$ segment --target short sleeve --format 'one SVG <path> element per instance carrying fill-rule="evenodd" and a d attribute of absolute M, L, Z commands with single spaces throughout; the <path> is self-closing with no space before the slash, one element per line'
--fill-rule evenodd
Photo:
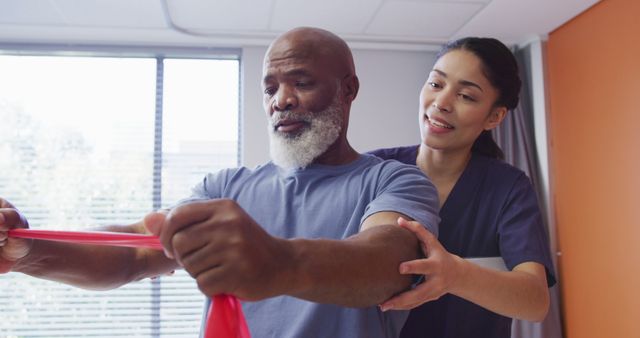
<path fill-rule="evenodd" d="M 437 190 L 430 180 L 415 166 L 402 164 L 396 161 L 387 161 L 380 174 L 380 183 L 377 189 L 376 197 L 369 203 L 361 220 L 361 223 L 369 216 L 375 213 L 383 211 L 391 211 L 403 214 L 417 221 L 423 225 L 432 233 L 437 236 L 438 234 L 439 214 L 439 204 Z"/>
<path fill-rule="evenodd" d="M 548 236 L 544 228 L 536 194 L 526 174 L 521 174 L 516 179 L 508 196 L 507 202 L 503 207 L 499 218 L 498 231 L 500 250 L 508 268 L 513 269 L 516 265 L 526 262 L 536 262 L 545 266 L 547 274 L 547 281 L 549 286 L 555 285 L 554 271 L 550 255 Z"/>
<path fill-rule="evenodd" d="M 191 194 L 175 203 L 171 208 L 191 202 L 200 201 L 218 198 L 221 198 L 229 180 L 238 169 L 224 169 L 213 173 L 209 173 L 199 182 L 191 188 Z"/>

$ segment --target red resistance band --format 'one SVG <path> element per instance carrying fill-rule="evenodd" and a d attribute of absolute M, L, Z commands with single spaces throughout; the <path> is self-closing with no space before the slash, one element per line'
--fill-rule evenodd
<path fill-rule="evenodd" d="M 12 229 L 8 231 L 8 237 L 47 240 L 83 244 L 117 246 L 147 248 L 162 250 L 162 246 L 156 236 L 128 233 L 106 232 L 37 230 L 31 229 Z M 207 314 L 207 321 L 204 338 L 250 338 L 249 332 L 240 303 L 237 298 L 231 295 L 220 294 L 214 296 Z"/>

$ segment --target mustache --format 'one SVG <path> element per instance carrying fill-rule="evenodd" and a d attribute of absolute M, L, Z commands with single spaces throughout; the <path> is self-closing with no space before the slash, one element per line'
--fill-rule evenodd
<path fill-rule="evenodd" d="M 276 127 L 284 121 L 290 121 L 303 122 L 308 124 L 312 122 L 313 118 L 313 113 L 307 112 L 296 113 L 292 111 L 277 111 L 270 117 L 269 122 L 272 127 Z"/>

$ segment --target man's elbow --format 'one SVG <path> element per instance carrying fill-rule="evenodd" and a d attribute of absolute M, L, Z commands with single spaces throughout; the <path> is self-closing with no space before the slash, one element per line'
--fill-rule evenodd
<path fill-rule="evenodd" d="M 409 290 L 415 281 L 415 275 L 400 274 L 399 268 L 401 263 L 417 259 L 422 255 L 418 239 L 415 235 L 408 230 L 396 225 L 390 224 L 376 226 L 363 231 L 351 239 L 364 242 L 368 248 L 366 255 L 367 266 L 362 266 L 362 277 L 366 276 L 366 280 L 361 280 L 360 283 L 367 283 L 369 287 L 359 287 L 357 292 L 352 294 L 351 301 L 358 300 L 347 305 L 351 307 L 363 307 L 377 305 L 402 292 Z"/>
<path fill-rule="evenodd" d="M 407 230 L 402 228 L 397 228 L 397 238 L 393 241 L 396 245 L 389 250 L 394 252 L 392 265 L 391 263 L 388 276 L 389 286 L 381 296 L 377 303 L 378 304 L 400 293 L 408 290 L 412 287 L 416 280 L 416 276 L 411 274 L 401 274 L 399 268 L 401 263 L 417 259 L 422 258 L 422 254 L 417 237 Z"/>

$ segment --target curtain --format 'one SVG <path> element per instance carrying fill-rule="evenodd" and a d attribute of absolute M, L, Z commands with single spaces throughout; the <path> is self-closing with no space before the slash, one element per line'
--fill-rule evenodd
<path fill-rule="evenodd" d="M 530 178 L 534 187 L 538 193 L 538 198 L 548 236 L 556 236 L 549 228 L 548 219 L 543 215 L 548 215 L 545 199 L 541 195 L 541 181 L 540 160 L 536 152 L 531 87 L 531 52 L 529 47 L 524 47 L 514 52 L 520 68 L 520 75 L 523 83 L 518 107 L 510 112 L 500 126 L 494 130 L 493 135 L 497 143 L 505 153 L 505 161 L 524 171 Z M 517 320 L 513 320 L 512 331 L 512 338 L 562 338 L 562 332 L 560 314 L 560 301 L 558 283 L 550 289 L 551 302 L 549 312 L 545 320 L 539 323 Z M 555 255 L 556 248 L 551 247 L 552 259 Z M 557 280 L 558 278 L 557 271 L 554 271 Z"/>

